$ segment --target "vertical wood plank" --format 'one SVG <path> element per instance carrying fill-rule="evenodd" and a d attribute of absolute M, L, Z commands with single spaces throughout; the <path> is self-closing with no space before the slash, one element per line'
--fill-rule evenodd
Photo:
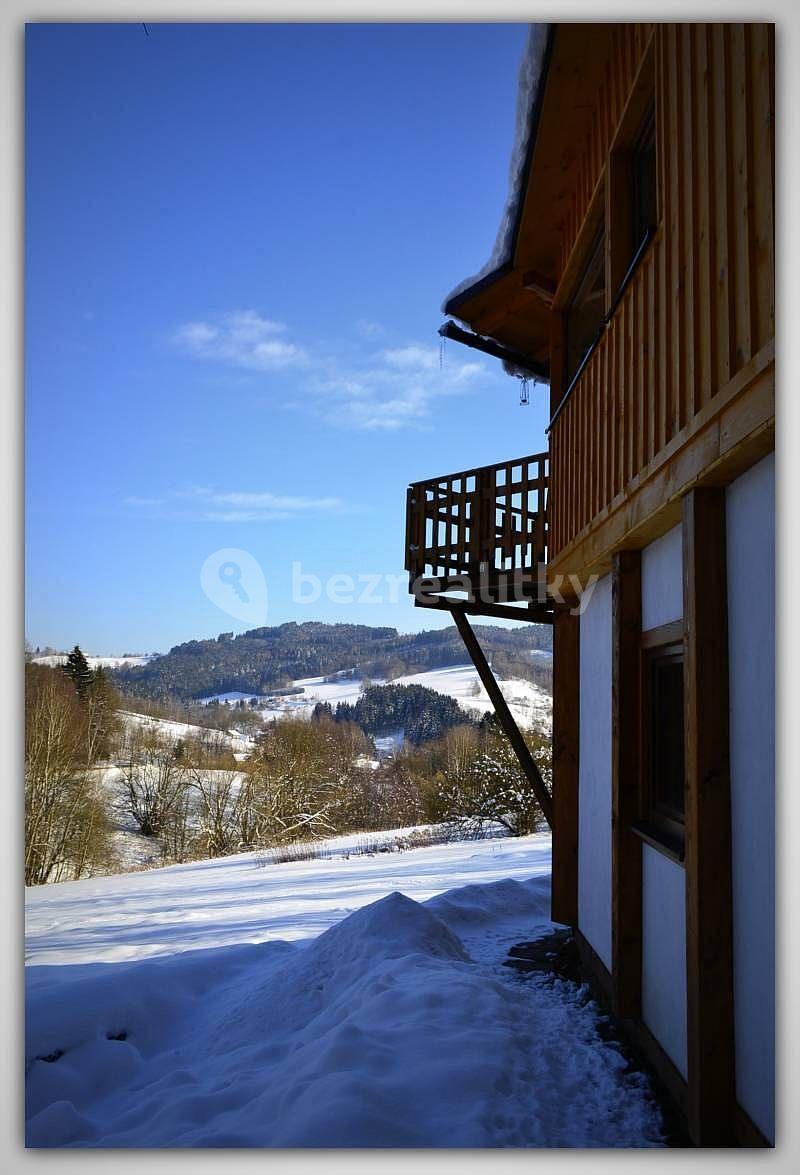
<path fill-rule="evenodd" d="M 612 577 L 612 969 L 615 1011 L 618 1016 L 637 1018 L 641 1010 L 642 941 L 642 859 L 641 842 L 631 829 L 639 814 L 640 775 L 641 771 L 640 738 L 641 557 L 639 551 L 624 550 L 614 554 Z"/>
<path fill-rule="evenodd" d="M 682 396 L 681 425 L 688 423 L 697 411 L 697 397 L 695 383 L 697 324 L 695 303 L 696 263 L 696 209 L 698 177 L 695 165 L 696 147 L 696 118 L 694 106 L 694 75 L 693 30 L 691 25 L 683 24 L 678 39 L 678 67 L 681 84 L 680 127 L 681 159 L 681 245 L 683 257 L 682 306 L 682 339 L 681 374 Z"/>
<path fill-rule="evenodd" d="M 696 362 L 695 376 L 697 387 L 695 398 L 695 412 L 710 398 L 712 382 L 712 287 L 710 241 L 712 211 L 710 185 L 709 126 L 709 97 L 708 26 L 702 24 L 694 27 L 695 55 L 694 90 L 695 115 L 697 208 L 697 304 L 695 310 L 696 332 L 695 336 Z"/>
<path fill-rule="evenodd" d="M 658 328 L 659 350 L 658 408 L 656 438 L 656 447 L 658 451 L 666 444 L 667 435 L 669 372 L 672 341 L 668 333 L 668 309 L 669 293 L 667 259 L 668 255 L 667 242 L 669 219 L 668 178 L 669 169 L 668 160 L 668 98 L 666 80 L 666 28 L 661 24 L 656 31 L 656 127 L 658 143 L 658 187 L 661 221 L 664 227 L 662 236 L 657 245 L 656 258 L 658 273 Z"/>
<path fill-rule="evenodd" d="M 752 352 L 750 235 L 751 225 L 750 188 L 758 182 L 758 177 L 752 177 L 751 144 L 749 132 L 749 108 L 751 104 L 749 54 L 746 26 L 739 22 L 728 25 L 730 47 L 731 81 L 729 95 L 729 122 L 732 144 L 732 157 L 730 163 L 732 170 L 732 234 L 734 329 L 732 375 L 750 359 Z"/>
<path fill-rule="evenodd" d="M 682 206 L 679 170 L 682 162 L 679 158 L 681 89 L 678 56 L 678 28 L 672 24 L 667 30 L 668 95 L 669 99 L 668 132 L 670 145 L 668 191 L 669 218 L 666 223 L 668 228 L 670 300 L 668 307 L 671 340 L 669 434 L 670 439 L 683 425 L 682 368 L 685 350 L 682 306 L 684 265 L 682 223 Z"/>
<path fill-rule="evenodd" d="M 752 93 L 750 134 L 753 162 L 751 191 L 752 205 L 752 232 L 754 328 L 753 349 L 755 353 L 775 335 L 774 314 L 774 115 L 771 80 L 774 75 L 773 29 L 769 25 L 755 24 L 747 27 L 751 40 Z"/>
<path fill-rule="evenodd" d="M 553 630 L 553 716 L 552 749 L 553 807 L 551 915 L 553 920 L 572 926 L 577 926 L 578 910 L 578 806 L 580 639 L 580 618 L 566 609 L 558 609 L 554 617 Z"/>
<path fill-rule="evenodd" d="M 727 589 L 724 488 L 697 488 L 684 496 L 682 510 L 684 579 L 686 812 L 685 819 L 688 1105 L 690 1133 L 697 1146 L 725 1145 L 731 1142 L 735 1102 L 732 940 L 731 826 L 729 752 Z"/>
<path fill-rule="evenodd" d="M 727 94 L 728 74 L 724 26 L 715 24 L 710 27 L 710 67 L 712 106 L 709 177 L 713 186 L 714 212 L 711 254 L 712 258 L 714 318 L 714 353 L 713 392 L 728 384 L 731 373 L 731 306 L 729 286 L 728 108 Z"/>

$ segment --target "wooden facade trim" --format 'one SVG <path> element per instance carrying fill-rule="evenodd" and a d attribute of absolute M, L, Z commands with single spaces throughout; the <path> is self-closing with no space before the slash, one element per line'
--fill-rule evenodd
<path fill-rule="evenodd" d="M 642 609 L 641 600 L 641 552 L 628 550 L 615 553 L 612 574 L 612 890 L 612 943 L 614 1010 L 618 1016 L 639 1018 L 641 1010 L 642 949 L 642 849 L 633 827 L 640 814 L 641 770 L 641 726 L 640 645 Z"/>
<path fill-rule="evenodd" d="M 685 740 L 686 784 L 685 834 L 688 1106 L 690 1132 L 698 1146 L 732 1145 L 735 1090 L 730 769 L 729 744 L 727 580 L 724 489 L 711 487 L 692 490 L 683 500 Z"/>
<path fill-rule="evenodd" d="M 641 634 L 641 648 L 644 650 L 677 643 L 683 640 L 684 632 L 683 619 L 664 624 L 647 630 L 643 630 Z"/>
<path fill-rule="evenodd" d="M 548 564 L 548 578 L 569 574 L 605 573 L 610 570 L 612 550 L 623 546 L 640 547 L 654 540 L 680 521 L 680 497 L 695 484 L 726 485 L 774 448 L 774 341 L 770 342 L 667 447 L 579 532 L 568 546 L 555 553 Z M 551 495 L 551 513 L 558 514 L 559 506 L 554 491 Z"/>
<path fill-rule="evenodd" d="M 564 310 L 601 205 L 605 202 L 608 245 L 607 282 L 610 290 L 618 276 L 612 235 L 624 232 L 624 160 L 617 158 L 651 76 L 654 83 L 659 231 L 551 431 L 553 504 L 551 552 L 556 565 L 565 560 L 588 527 L 596 527 L 618 499 L 634 496 L 638 486 L 723 410 L 727 395 L 738 395 L 737 378 L 751 384 L 774 340 L 774 29 L 770 24 L 724 24 L 644 25 L 615 37 L 605 86 L 600 86 L 584 178 L 576 183 L 573 220 L 564 227 L 563 259 L 553 308 Z M 730 432 L 720 427 L 718 452 L 709 454 L 710 464 L 746 435 L 738 419 Z"/>
<path fill-rule="evenodd" d="M 558 609 L 555 614 L 553 624 L 553 707 L 552 736 L 553 823 L 552 850 L 551 917 L 555 921 L 575 927 L 578 919 L 578 806 L 579 771 L 580 646 L 580 617 L 565 609 Z"/>

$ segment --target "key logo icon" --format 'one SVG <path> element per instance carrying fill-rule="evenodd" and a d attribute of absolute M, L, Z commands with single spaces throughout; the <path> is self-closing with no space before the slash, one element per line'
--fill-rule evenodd
<path fill-rule="evenodd" d="M 250 598 L 241 583 L 241 567 L 236 563 L 231 561 L 225 563 L 220 566 L 218 573 L 220 581 L 231 586 L 239 599 L 244 603 L 250 603 Z"/>
<path fill-rule="evenodd" d="M 259 563 L 249 552 L 235 548 L 227 548 L 216 551 L 205 560 L 200 572 L 200 583 L 205 594 L 219 609 L 237 619 L 255 626 L 260 626 L 266 623 L 268 608 L 268 596 L 266 579 Z"/>

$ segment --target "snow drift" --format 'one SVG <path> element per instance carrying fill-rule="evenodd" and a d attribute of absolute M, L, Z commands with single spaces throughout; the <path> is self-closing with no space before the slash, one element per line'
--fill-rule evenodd
<path fill-rule="evenodd" d="M 623 1057 L 597 1034 L 597 1012 L 582 990 L 570 984 L 520 977 L 497 964 L 505 948 L 492 948 L 493 963 L 476 961 L 476 947 L 546 924 L 547 878 L 469 886 L 418 903 L 396 892 L 362 907 L 307 944 L 264 942 L 198 950 L 132 962 L 29 967 L 26 1047 L 28 1146 L 384 1147 L 636 1146 L 661 1144 L 659 1118 L 642 1076 L 627 1073 Z"/>

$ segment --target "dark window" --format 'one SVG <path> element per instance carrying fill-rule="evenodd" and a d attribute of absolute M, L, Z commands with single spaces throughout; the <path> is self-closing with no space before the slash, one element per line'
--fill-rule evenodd
<path fill-rule="evenodd" d="M 631 161 L 631 178 L 632 184 L 631 201 L 632 219 L 631 260 L 648 234 L 655 229 L 657 221 L 655 116 L 654 107 L 651 108 L 633 145 Z"/>
<path fill-rule="evenodd" d="M 586 354 L 594 344 L 600 332 L 606 308 L 605 245 L 605 234 L 602 227 L 593 244 L 587 262 L 567 314 L 566 323 L 566 382 L 570 383 Z"/>
<path fill-rule="evenodd" d="M 642 819 L 637 828 L 638 832 L 681 860 L 683 854 L 685 801 L 684 694 L 683 644 L 674 644 L 645 650 L 643 664 L 643 751 Z"/>

